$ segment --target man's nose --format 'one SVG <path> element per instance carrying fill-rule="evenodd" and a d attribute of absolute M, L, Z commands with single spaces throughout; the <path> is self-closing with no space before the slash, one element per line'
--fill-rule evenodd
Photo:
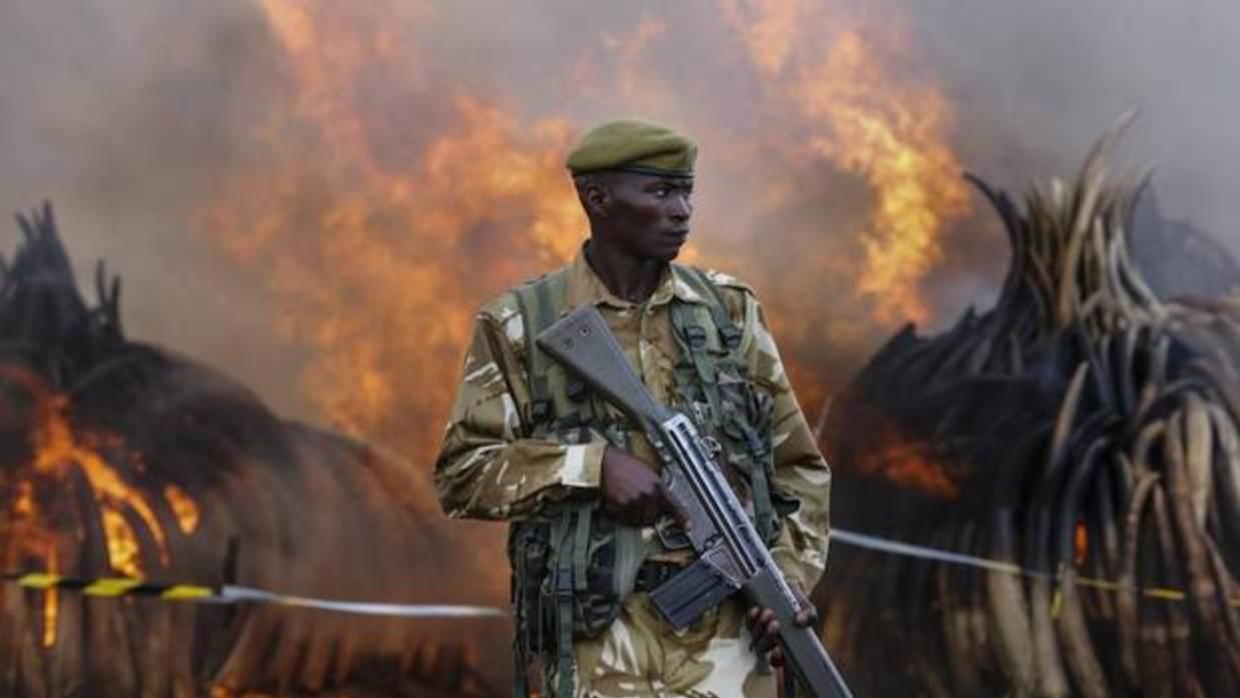
<path fill-rule="evenodd" d="M 680 196 L 675 198 L 671 211 L 671 215 L 674 220 L 681 221 L 685 221 L 689 219 L 693 210 L 692 204 L 688 197 L 684 196 Z"/>

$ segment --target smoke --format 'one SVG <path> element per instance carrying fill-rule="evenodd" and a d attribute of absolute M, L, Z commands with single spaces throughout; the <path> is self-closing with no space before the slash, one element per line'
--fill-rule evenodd
<path fill-rule="evenodd" d="M 1234 30 L 1240 21 L 1240 5 L 1219 0 L 1173 5 L 1155 0 L 1138 0 L 1120 5 L 1077 3 L 1061 0 L 1033 3 L 956 3 L 937 0 L 905 6 L 928 61 L 942 77 L 958 113 L 957 151 L 970 169 L 1017 189 L 1030 178 L 1057 175 L 1079 162 L 1101 129 L 1132 108 L 1141 115 L 1128 132 L 1124 150 L 1135 165 L 1153 165 L 1160 202 L 1171 217 L 1191 220 L 1240 253 L 1234 196 L 1240 177 L 1240 140 L 1234 126 L 1240 95 L 1227 86 L 1240 65 Z"/>
<path fill-rule="evenodd" d="M 499 290 L 567 258 L 585 233 L 559 162 L 576 132 L 607 115 L 642 113 L 679 126 L 702 142 L 693 258 L 747 278 L 764 300 L 803 400 L 812 413 L 906 317 L 938 328 L 969 303 L 987 304 L 1006 262 L 1006 244 L 990 213 L 956 188 L 962 167 L 1017 190 L 1030 178 L 1068 172 L 1102 128 L 1131 106 L 1143 110 L 1126 146 L 1136 163 L 1155 162 L 1160 203 L 1173 217 L 1189 219 L 1240 251 L 1233 225 L 1240 145 L 1232 132 L 1237 96 L 1227 85 L 1240 66 L 1230 35 L 1240 8 L 1220 1 L 1174 8 L 1151 0 L 1104 6 L 1064 2 L 988 4 L 703 0 L 670 4 L 470 1 L 342 3 L 223 0 L 209 3 L 13 0 L 1 25 L 0 208 L 19 209 L 51 196 L 83 275 L 95 258 L 104 257 L 128 284 L 122 304 L 129 335 L 192 355 L 251 384 L 280 414 L 332 424 L 395 447 L 428 471 L 473 308 Z"/>
<path fill-rule="evenodd" d="M 130 336 L 188 353 L 241 377 L 289 413 L 307 412 L 290 374 L 301 360 L 298 347 L 281 346 L 270 330 L 273 302 L 262 281 L 218 254 L 207 239 L 196 233 L 195 210 L 219 185 L 221 178 L 244 163 L 246 125 L 258 122 L 279 95 L 272 68 L 279 59 L 260 11 L 248 3 L 230 1 L 182 5 L 142 0 L 124 3 L 15 1 L 7 4 L 0 28 L 0 124 L 0 210 L 24 210 L 47 198 L 54 200 L 83 284 L 92 281 L 94 260 L 104 258 L 125 279 L 124 314 Z M 17 228 L 7 225 L 6 248 L 12 250 Z"/>

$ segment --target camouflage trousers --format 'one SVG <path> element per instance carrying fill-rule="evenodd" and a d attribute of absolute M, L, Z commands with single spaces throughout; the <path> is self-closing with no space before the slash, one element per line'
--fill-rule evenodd
<path fill-rule="evenodd" d="M 751 636 L 744 624 L 744 608 L 739 598 L 726 602 L 683 631 L 677 633 L 657 615 L 645 593 L 637 593 L 626 601 L 617 620 L 600 637 L 574 642 L 576 688 L 573 698 L 777 698 L 776 676 L 763 663 L 760 671 L 757 655 L 750 647 Z"/>

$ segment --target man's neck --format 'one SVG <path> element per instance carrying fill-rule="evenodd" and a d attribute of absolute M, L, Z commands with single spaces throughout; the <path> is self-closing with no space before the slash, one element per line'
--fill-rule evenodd
<path fill-rule="evenodd" d="M 660 260 L 642 259 L 631 256 L 597 238 L 592 238 L 586 242 L 584 253 L 587 262 L 608 290 L 617 297 L 630 302 L 641 303 L 653 294 L 661 279 L 667 263 Z"/>

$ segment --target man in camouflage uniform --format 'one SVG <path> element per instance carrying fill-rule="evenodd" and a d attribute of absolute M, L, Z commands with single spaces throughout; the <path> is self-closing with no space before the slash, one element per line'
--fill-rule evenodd
<path fill-rule="evenodd" d="M 793 511 L 782 516 L 770 552 L 792 585 L 808 593 L 823 574 L 827 548 L 829 471 L 795 398 L 753 289 L 733 277 L 671 264 L 688 234 L 696 146 L 667 128 L 641 121 L 609 121 L 587 133 L 567 161 L 590 221 L 591 236 L 571 264 L 560 271 L 557 304 L 562 314 L 588 303 L 597 306 L 651 394 L 665 405 L 677 404 L 677 373 L 684 351 L 673 335 L 672 306 L 721 302 L 741 336 L 737 351 L 752 389 L 769 396 L 770 420 L 765 442 L 774 453 L 769 488 L 793 504 Z M 452 517 L 524 521 L 561 501 L 594 497 L 608 517 L 640 529 L 644 566 L 687 564 L 689 551 L 665 549 L 653 525 L 668 512 L 657 475 L 659 460 L 640 430 L 630 425 L 618 448 L 595 430 L 589 439 L 560 439 L 553 435 L 531 436 L 531 387 L 526 369 L 533 342 L 515 292 L 486 303 L 477 317 L 460 387 L 436 465 L 435 480 L 444 510 Z M 764 659 L 780 663 L 770 612 L 749 608 L 735 595 L 681 632 L 674 631 L 652 607 L 642 586 L 620 601 L 617 618 L 598 635 L 573 639 L 574 695 L 585 697 L 775 697 L 777 685 Z M 808 623 L 813 616 L 807 602 L 801 620 Z M 708 294 L 693 279 L 709 282 Z M 743 501 L 752 496 L 737 485 Z"/>

